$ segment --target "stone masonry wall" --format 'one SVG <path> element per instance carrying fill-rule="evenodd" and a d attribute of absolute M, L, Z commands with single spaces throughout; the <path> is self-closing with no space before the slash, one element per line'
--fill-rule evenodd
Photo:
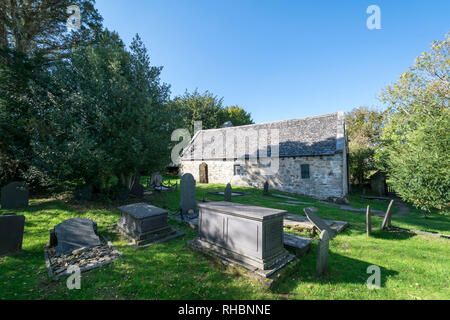
<path fill-rule="evenodd" d="M 340 152 L 332 156 L 291 157 L 280 158 L 279 168 L 278 173 L 272 176 L 262 176 L 260 170 L 257 165 L 253 165 L 247 160 L 227 160 L 183 161 L 180 167 L 180 174 L 191 173 L 198 182 L 199 180 L 199 168 L 201 163 L 205 162 L 208 166 L 208 173 L 209 183 L 225 184 L 229 183 L 233 186 L 249 186 L 263 189 L 263 185 L 267 179 L 271 189 L 308 196 L 321 199 L 326 199 L 329 197 L 343 198 L 347 193 L 345 167 L 345 157 Z M 301 164 L 310 164 L 310 179 L 301 179 Z M 241 165 L 241 175 L 234 176 L 234 166 L 237 164 Z"/>

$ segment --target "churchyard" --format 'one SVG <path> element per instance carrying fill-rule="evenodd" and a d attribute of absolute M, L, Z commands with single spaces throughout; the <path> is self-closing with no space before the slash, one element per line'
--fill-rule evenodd
<path fill-rule="evenodd" d="M 336 235 L 313 233 L 309 230 L 298 231 L 285 227 L 285 232 L 313 239 L 310 251 L 288 267 L 288 271 L 271 290 L 258 281 L 247 277 L 244 268 L 233 266 L 222 259 L 215 259 L 186 244 L 197 238 L 197 231 L 187 224 L 170 218 L 180 205 L 180 190 L 146 194 L 143 199 L 110 203 L 74 201 L 69 194 L 62 194 L 55 198 L 46 197 L 30 198 L 28 207 L 16 209 L 2 209 L 0 213 L 13 212 L 26 217 L 22 251 L 0 257 L 0 299 L 446 299 L 450 298 L 449 278 L 450 270 L 449 239 L 427 235 L 415 234 L 392 230 L 381 231 L 383 216 L 371 215 L 371 237 L 366 236 L 366 217 L 365 210 L 368 204 L 373 211 L 386 211 L 390 201 L 361 199 L 359 194 L 351 195 L 349 207 L 362 210 L 355 212 L 341 209 L 338 205 L 319 201 L 309 198 L 250 188 L 233 187 L 231 201 L 235 205 L 255 206 L 276 209 L 268 212 L 287 211 L 290 216 L 305 217 L 304 208 L 315 207 L 315 214 L 325 220 L 336 220 L 349 222 L 349 227 Z M 65 277 L 56 280 L 49 276 L 44 257 L 44 249 L 49 241 L 49 230 L 58 230 L 67 219 L 98 230 L 99 234 L 111 242 L 110 262 L 82 273 L 80 290 L 68 290 Z M 166 234 L 177 234 L 172 239 L 141 247 L 129 246 L 127 238 L 120 235 L 115 227 L 124 211 L 133 212 L 133 207 L 118 207 L 138 202 L 148 203 L 163 210 L 148 209 L 151 217 L 164 217 L 167 211 L 169 226 L 161 225 Z M 450 234 L 450 216 L 432 214 L 425 220 L 418 210 L 410 208 L 410 214 L 397 214 L 400 207 L 393 205 L 391 225 L 425 232 Z M 196 198 L 199 204 L 224 200 L 225 185 L 196 184 Z M 370 290 L 367 286 L 367 280 L 372 274 L 366 272 L 370 266 L 379 266 L 381 273 L 381 288 Z M 316 273 L 317 255 L 324 256 L 328 263 L 320 275 Z M 165 177 L 165 183 L 179 184 L 179 179 Z M 328 243 L 319 243 L 319 236 L 333 238 Z M 82 219 L 90 219 L 96 222 L 97 226 L 91 226 Z M 325 251 L 329 245 L 329 254 Z"/>

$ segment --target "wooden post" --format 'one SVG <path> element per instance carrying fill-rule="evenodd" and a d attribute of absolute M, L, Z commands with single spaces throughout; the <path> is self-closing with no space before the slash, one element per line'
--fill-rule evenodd
<path fill-rule="evenodd" d="M 395 200 L 391 200 L 390 204 L 389 205 L 383 221 L 382 226 L 382 230 L 383 230 L 387 229 L 391 227 L 391 211 L 394 201 Z"/>
<path fill-rule="evenodd" d="M 371 235 L 371 218 L 370 205 L 367 206 L 366 215 L 366 233 L 369 238 Z"/>

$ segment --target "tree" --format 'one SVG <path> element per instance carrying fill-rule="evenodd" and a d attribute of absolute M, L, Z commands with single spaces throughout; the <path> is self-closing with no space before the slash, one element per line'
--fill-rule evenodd
<path fill-rule="evenodd" d="M 361 185 L 364 179 L 367 178 L 369 171 L 376 169 L 374 157 L 375 152 L 379 145 L 379 141 L 382 127 L 383 117 L 383 113 L 376 110 L 372 110 L 366 107 L 361 107 L 354 109 L 346 115 L 346 125 L 349 142 L 349 162 L 350 172 L 353 182 Z"/>
<path fill-rule="evenodd" d="M 450 33 L 445 40 L 432 42 L 431 51 L 424 53 L 416 59 L 415 65 L 406 72 L 402 74 L 396 83 L 384 89 L 381 96 L 382 100 L 387 106 L 387 121 L 383 131 L 381 155 L 386 161 L 390 180 L 394 189 L 403 199 L 412 203 L 417 207 L 427 211 L 436 208 L 441 210 L 450 207 L 450 113 L 449 109 L 450 89 Z"/>
<path fill-rule="evenodd" d="M 236 126 L 239 125 L 252 124 L 251 115 L 241 108 L 237 106 L 223 107 L 223 98 L 220 98 L 207 91 L 201 94 L 196 89 L 192 94 L 186 91 L 184 95 L 176 97 L 171 101 L 171 107 L 180 116 L 178 125 L 183 128 L 187 128 L 193 135 L 194 131 L 194 123 L 197 121 L 202 121 L 202 129 L 208 129 L 221 128 L 225 122 L 230 121 Z"/>

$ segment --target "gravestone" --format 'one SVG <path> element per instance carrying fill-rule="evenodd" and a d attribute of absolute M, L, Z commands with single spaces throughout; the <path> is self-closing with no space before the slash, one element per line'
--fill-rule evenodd
<path fill-rule="evenodd" d="M 29 191 L 27 186 L 25 182 L 13 182 L 1 188 L 1 205 L 2 209 L 15 209 L 28 206 L 29 196 Z"/>
<path fill-rule="evenodd" d="M 263 193 L 264 195 L 268 195 L 269 191 L 269 184 L 267 180 L 264 184 L 264 188 Z"/>
<path fill-rule="evenodd" d="M 191 173 L 187 173 L 182 176 L 180 184 L 181 196 L 180 202 L 180 206 L 182 214 L 188 214 L 192 211 L 195 211 L 197 208 L 197 202 L 195 196 L 195 190 L 196 182 L 194 178 Z"/>
<path fill-rule="evenodd" d="M 68 255 L 72 253 L 72 251 L 83 248 L 89 248 L 101 245 L 100 239 L 97 233 L 97 223 L 91 220 L 84 218 L 71 218 L 55 226 L 53 230 L 50 231 L 50 247 L 56 247 L 56 255 Z"/>
<path fill-rule="evenodd" d="M 367 206 L 366 217 L 366 232 L 367 236 L 371 236 L 371 215 L 370 206 Z"/>
<path fill-rule="evenodd" d="M 392 207 L 394 203 L 394 199 L 393 201 L 392 199 L 388 207 L 387 211 L 383 220 L 381 229 L 384 230 L 385 230 L 391 227 L 391 213 Z"/>
<path fill-rule="evenodd" d="M 121 217 L 118 222 L 117 226 L 120 232 L 130 239 L 132 244 L 138 246 L 145 246 L 169 240 L 183 235 L 183 233 L 174 229 L 168 225 L 168 211 L 145 203 L 138 203 L 120 207 L 118 208 L 121 212 Z"/>
<path fill-rule="evenodd" d="M 199 182 L 204 184 L 208 184 L 208 167 L 206 163 L 202 163 L 199 168 L 199 176 L 200 180 Z"/>
<path fill-rule="evenodd" d="M 232 198 L 232 188 L 230 184 L 228 183 L 225 189 L 224 194 L 224 201 L 226 201 L 230 202 Z"/>
<path fill-rule="evenodd" d="M 304 211 L 309 221 L 321 232 L 325 230 L 326 230 L 330 239 L 333 239 L 337 234 L 337 232 L 330 228 L 326 222 L 324 221 L 316 214 L 309 208 L 305 208 Z"/>
<path fill-rule="evenodd" d="M 327 230 L 323 230 L 320 235 L 320 239 L 318 245 L 318 254 L 316 264 L 316 275 L 319 276 L 323 274 L 323 273 L 326 269 L 328 264 L 329 246 L 330 236 Z"/>
<path fill-rule="evenodd" d="M 6 213 L 0 217 L 0 256 L 3 255 L 20 251 L 22 248 L 22 244 L 24 231 L 25 217 L 22 215 L 16 215 L 13 213 Z"/>
<path fill-rule="evenodd" d="M 162 183 L 162 178 L 161 174 L 157 173 L 153 173 L 151 177 L 150 185 L 154 187 L 161 187 Z"/>

